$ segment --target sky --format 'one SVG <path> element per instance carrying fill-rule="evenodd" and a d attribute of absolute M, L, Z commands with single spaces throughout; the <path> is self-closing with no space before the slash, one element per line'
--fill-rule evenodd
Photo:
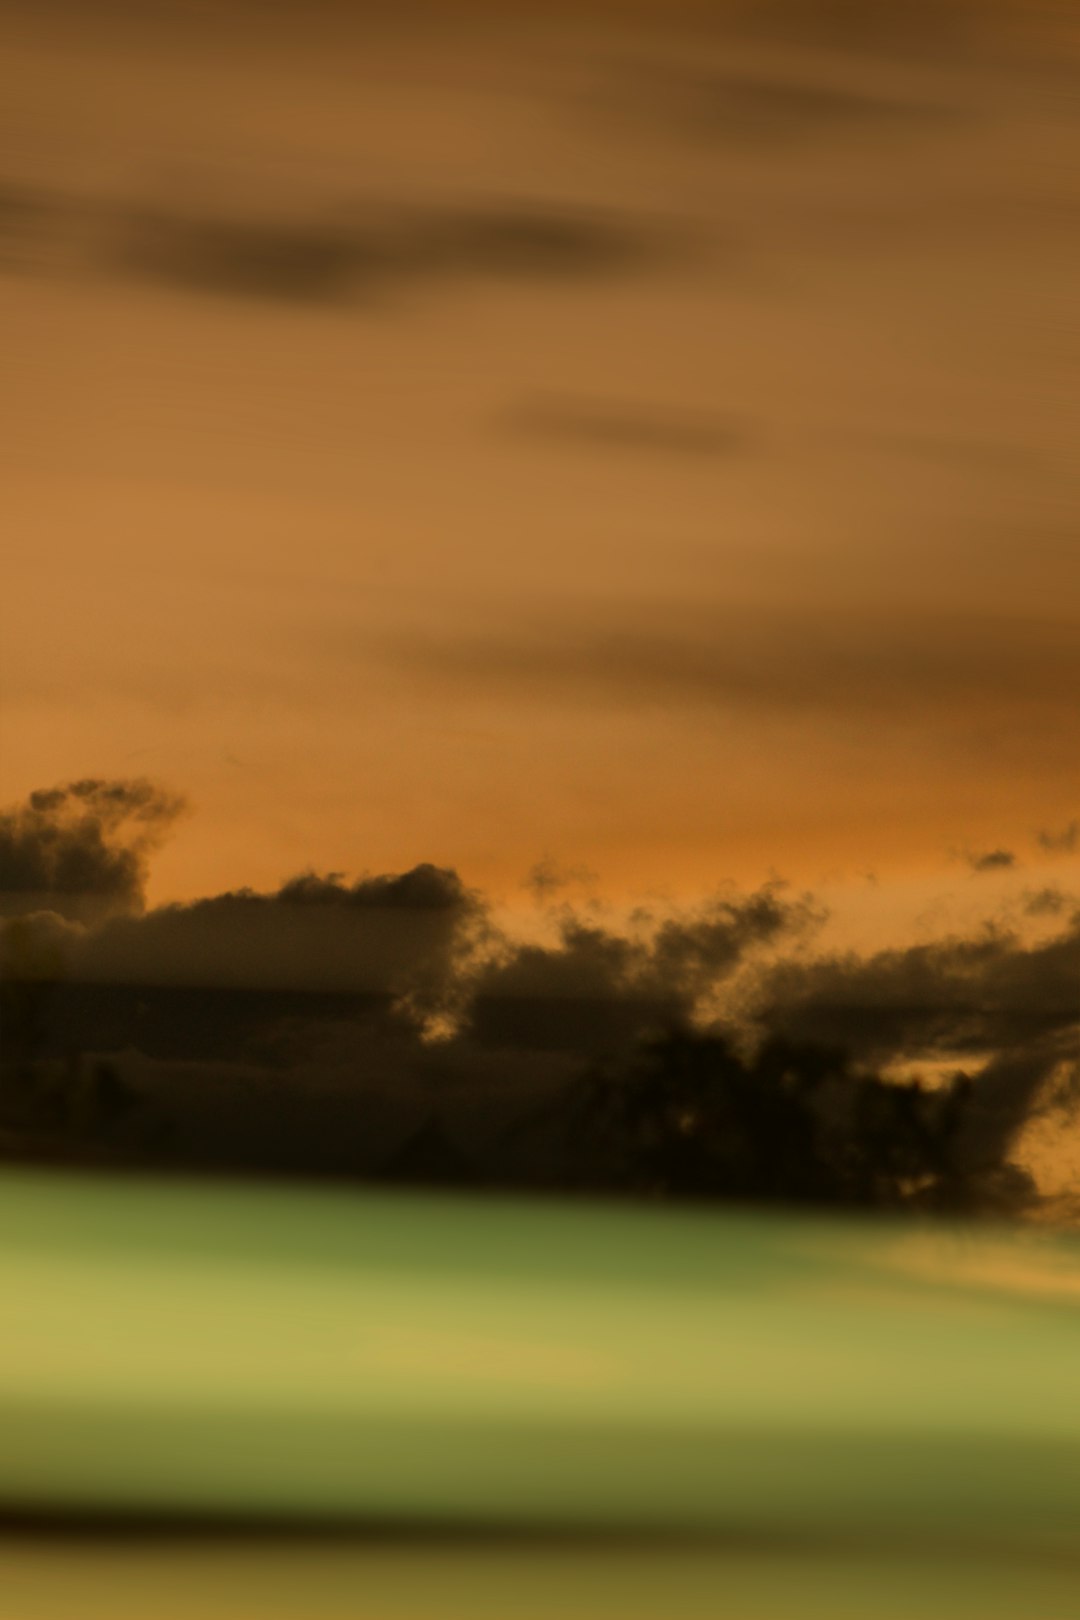
<path fill-rule="evenodd" d="M 1080 880 L 1080 557 L 1076 536 L 1077 9 L 1069 3 L 866 7 L 823 0 L 533 7 L 194 4 L 5 4 L 0 125 L 0 464 L 6 520 L 0 771 L 13 851 L 87 805 L 117 905 L 172 919 L 243 888 L 273 897 L 304 872 L 347 885 L 432 868 L 482 898 L 488 925 L 569 952 L 564 907 L 624 943 L 647 917 L 701 918 L 767 893 L 814 912 L 820 937 L 866 964 L 994 936 L 1013 966 L 1067 934 Z M 33 858 L 6 883 L 78 929 L 98 922 L 50 893 L 58 878 Z M 943 1045 L 877 1042 L 874 1062 L 941 1064 L 964 1047 L 955 1030 Z M 36 808 L 31 794 L 86 783 L 136 783 L 119 821 L 97 790 Z M 227 934 L 217 975 L 280 977 Z"/>

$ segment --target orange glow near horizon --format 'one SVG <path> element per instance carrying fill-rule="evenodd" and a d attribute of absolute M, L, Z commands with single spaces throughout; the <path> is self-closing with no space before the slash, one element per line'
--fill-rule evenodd
<path fill-rule="evenodd" d="M 4 351 L 10 368 L 0 447 L 9 521 L 2 750 L 5 801 L 81 775 L 149 775 L 188 795 L 195 812 L 154 860 L 153 900 L 277 883 L 294 870 L 396 870 L 430 859 L 506 896 L 539 859 L 591 870 L 606 897 L 710 891 L 726 879 L 915 883 L 962 848 L 1032 846 L 1037 830 L 1068 824 L 1080 801 L 1080 755 L 1067 745 L 1080 693 L 1075 434 L 1068 401 L 1075 238 L 1075 7 L 937 7 L 902 29 L 835 6 L 695 6 L 696 27 L 634 28 L 649 6 L 496 22 L 484 6 L 400 26 L 316 10 L 311 29 L 268 28 L 243 62 L 244 8 L 227 11 L 216 43 L 181 6 L 172 32 L 74 23 L 58 38 L 23 7 L 6 45 Z"/>

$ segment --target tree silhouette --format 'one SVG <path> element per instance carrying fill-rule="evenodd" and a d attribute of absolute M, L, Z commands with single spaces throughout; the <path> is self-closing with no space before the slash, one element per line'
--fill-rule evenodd
<path fill-rule="evenodd" d="M 770 1038 L 753 1057 L 743 1058 L 724 1036 L 675 1031 L 647 1044 L 626 1068 L 594 1071 L 576 1092 L 567 1109 L 568 1139 L 576 1144 L 576 1183 L 661 1198 L 724 1199 L 864 1207 L 961 1208 L 971 1203 L 972 1188 L 959 1147 L 973 1096 L 972 1082 L 963 1074 L 938 1089 L 917 1081 L 896 1082 L 855 1069 L 843 1050 Z M 1027 1188 L 1024 1177 L 1006 1177 L 1013 1198 L 1021 1201 Z"/>

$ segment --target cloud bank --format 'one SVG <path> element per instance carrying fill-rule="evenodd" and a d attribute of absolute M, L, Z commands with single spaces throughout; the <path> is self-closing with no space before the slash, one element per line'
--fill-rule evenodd
<path fill-rule="evenodd" d="M 1032 938 L 997 921 L 972 934 L 861 954 L 828 952 L 817 943 L 822 908 L 778 884 L 665 912 L 640 910 L 618 926 L 589 904 L 550 906 L 543 940 L 513 937 L 454 871 L 423 863 L 399 875 L 301 874 L 270 894 L 240 889 L 187 904 L 144 909 L 142 883 L 149 850 L 178 813 L 180 800 L 150 783 L 88 781 L 36 792 L 1 818 L 8 918 L 3 928 L 4 1080 L 0 1151 L 5 1157 L 458 1183 L 628 1195 L 1007 1212 L 1039 1210 L 1039 1189 L 1016 1161 L 1017 1142 L 1033 1120 L 1071 1118 L 1080 1089 L 1080 904 L 1035 908 L 1053 931 Z"/>

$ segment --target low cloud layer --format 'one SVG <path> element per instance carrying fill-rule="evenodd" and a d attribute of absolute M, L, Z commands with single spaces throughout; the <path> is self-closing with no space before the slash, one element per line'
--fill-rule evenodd
<path fill-rule="evenodd" d="M 450 870 L 424 864 L 397 875 L 302 874 L 268 895 L 239 890 L 185 905 L 141 909 L 143 862 L 179 804 L 149 784 L 90 781 L 42 791 L 4 815 L 6 859 L 23 884 L 10 883 L 4 936 L 4 1154 L 107 1162 L 579 1190 L 656 1197 L 726 1198 L 1020 1213 L 1040 1209 L 1039 1190 L 1015 1160 L 1024 1130 L 1049 1116 L 1069 1122 L 1080 1087 L 1080 906 L 1055 890 L 1055 905 L 1029 906 L 1044 928 L 1030 937 L 997 921 L 969 934 L 868 953 L 834 954 L 818 944 L 822 909 L 778 884 L 616 922 L 588 902 L 548 910 L 545 938 L 522 940 L 495 926 L 489 906 Z M 88 892 L 111 902 L 93 915 L 81 904 Z"/>
<path fill-rule="evenodd" d="M 758 950 L 802 933 L 815 919 L 808 902 L 788 900 L 781 890 L 767 888 L 739 900 L 724 899 L 631 933 L 606 928 L 568 909 L 562 914 L 556 940 L 549 945 L 505 943 L 471 978 L 466 1015 L 470 1037 L 484 1046 L 516 1050 L 559 1051 L 600 1056 L 628 1050 L 646 1034 L 689 1025 L 700 1006 Z"/>

